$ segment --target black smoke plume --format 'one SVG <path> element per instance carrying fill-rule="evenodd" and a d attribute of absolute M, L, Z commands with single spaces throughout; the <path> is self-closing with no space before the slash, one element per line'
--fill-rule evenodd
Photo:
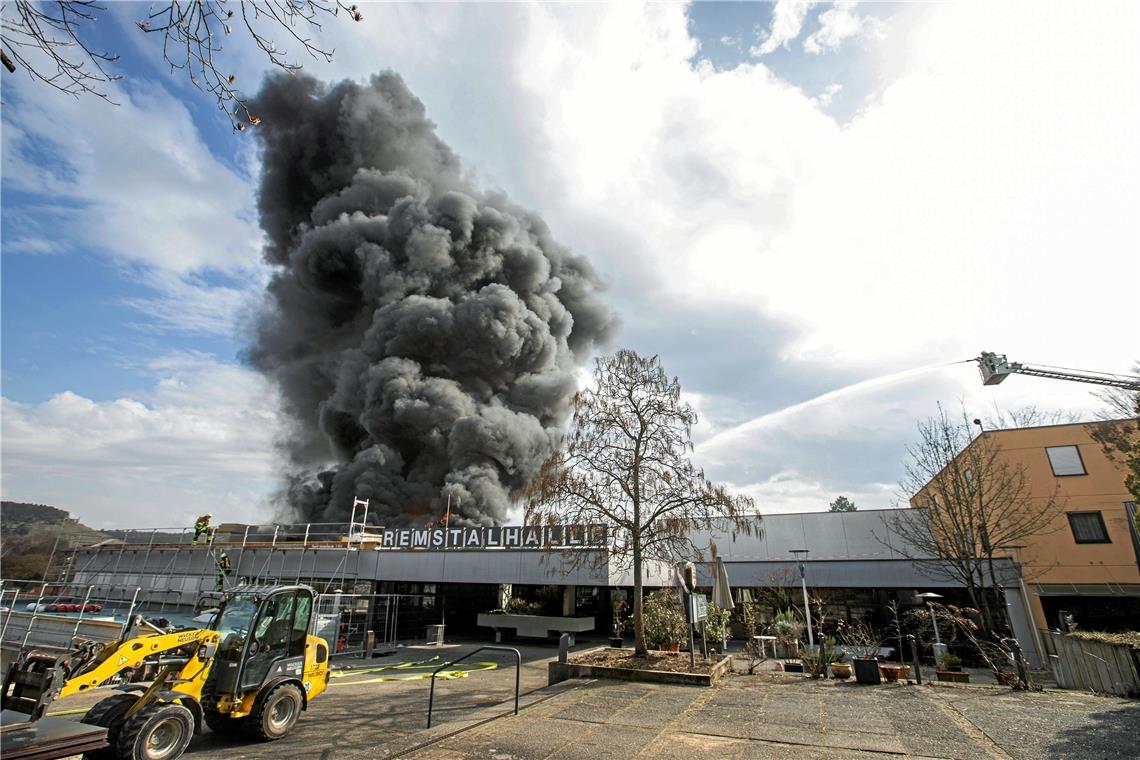
<path fill-rule="evenodd" d="M 267 238 L 265 257 L 275 269 L 249 354 L 250 362 L 278 385 L 290 425 L 282 442 L 288 461 L 285 497 L 296 517 L 316 522 L 346 520 L 355 496 L 371 499 L 372 515 L 386 525 L 416 524 L 441 515 L 450 495 L 454 518 L 469 524 L 495 524 L 504 520 L 514 493 L 532 478 L 550 451 L 576 388 L 576 368 L 613 330 L 616 321 L 597 297 L 599 282 L 589 264 L 556 242 L 542 219 L 499 194 L 477 190 L 399 75 L 385 72 L 364 85 L 348 82 L 330 86 L 304 75 L 270 77 L 250 109 L 262 119 L 257 131 L 264 154 L 258 209 Z"/>

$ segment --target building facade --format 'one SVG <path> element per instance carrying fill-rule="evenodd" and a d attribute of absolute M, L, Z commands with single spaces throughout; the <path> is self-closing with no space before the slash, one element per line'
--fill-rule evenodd
<path fill-rule="evenodd" d="M 271 529 L 224 534 L 212 545 L 131 542 L 79 550 L 73 560 L 75 584 L 93 584 L 102 596 L 114 589 L 138 589 L 139 604 L 147 609 L 189 606 L 215 586 L 214 557 L 225 550 L 233 562 L 233 575 L 227 582 L 308 582 L 326 593 L 401 595 L 414 606 L 401 608 L 400 636 L 423 637 L 425 625 L 446 621 L 450 633 L 477 633 L 477 616 L 498 606 L 501 587 L 559 589 L 564 616 L 593 616 L 598 635 L 609 633 L 611 599 L 618 593 L 628 594 L 634 582 L 629 569 L 597 549 L 530 550 L 502 547 L 464 548 L 383 547 L 382 543 L 282 540 L 283 532 Z M 938 560 L 920 559 L 892 533 L 892 519 L 925 520 L 922 510 L 863 510 L 857 512 L 766 515 L 756 520 L 751 531 L 733 533 L 728 526 L 689 534 L 699 552 L 698 581 L 711 588 L 712 544 L 725 563 L 737 599 L 760 599 L 779 589 L 792 606 L 802 607 L 800 567 L 793 550 L 804 550 L 804 578 L 813 598 L 822 599 L 829 620 L 860 620 L 885 629 L 887 605 L 893 602 L 905 609 L 921 604 L 915 594 L 932 590 L 958 602 L 962 589 L 942 573 L 930 572 Z M 1004 581 L 1007 616 L 1032 662 L 1040 660 L 1014 560 L 1001 560 L 998 569 Z M 673 568 L 664 563 L 647 563 L 644 585 L 649 589 L 673 584 Z M 289 535 L 308 535 L 303 529 Z"/>
<path fill-rule="evenodd" d="M 1077 423 L 988 431 L 978 436 L 956 457 L 959 462 L 970 461 L 970 447 L 992 445 L 1002 461 L 1026 477 L 1028 504 L 1045 510 L 1052 499 L 1055 514 L 1046 527 L 1021 540 L 1010 558 L 1022 564 L 1034 624 L 1040 629 L 1057 629 L 1062 612 L 1069 614 L 1080 627 L 1089 630 L 1119 630 L 1140 628 L 1140 533 L 1137 528 L 1136 506 L 1125 486 L 1126 467 L 1104 447 L 1096 434 L 1108 425 L 1123 433 L 1136 431 L 1137 420 L 1120 420 L 1111 422 Z M 913 508 L 938 509 L 935 478 L 910 500 Z"/>

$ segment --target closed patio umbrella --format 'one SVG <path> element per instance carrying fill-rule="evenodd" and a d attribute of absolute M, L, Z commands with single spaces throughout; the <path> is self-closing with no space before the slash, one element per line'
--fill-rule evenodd
<path fill-rule="evenodd" d="M 717 607 L 723 610 L 733 610 L 735 606 L 726 568 L 722 558 L 718 556 L 716 560 L 712 600 Z M 727 639 L 728 631 L 726 625 L 721 649 L 722 653 L 727 649 Z"/>
<path fill-rule="evenodd" d="M 733 610 L 735 606 L 729 581 L 727 570 L 722 558 L 718 556 L 716 559 L 714 585 L 713 586 L 713 602 L 717 607 L 727 610 Z"/>

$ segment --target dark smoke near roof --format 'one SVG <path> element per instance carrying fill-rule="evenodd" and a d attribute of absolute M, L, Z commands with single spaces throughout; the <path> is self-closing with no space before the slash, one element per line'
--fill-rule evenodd
<path fill-rule="evenodd" d="M 270 76 L 250 110 L 263 120 L 257 131 L 264 151 L 259 206 L 267 241 L 265 257 L 275 268 L 248 359 L 278 385 L 290 425 L 283 442 L 288 463 L 285 498 L 295 517 L 317 522 L 347 520 L 354 496 L 370 499 L 376 520 L 387 525 L 422 524 L 427 516 L 441 516 L 450 494 L 455 517 L 468 524 L 495 524 L 504 520 L 514 493 L 531 479 L 551 450 L 576 388 L 576 367 L 614 331 L 615 319 L 597 297 L 599 283 L 589 264 L 557 243 L 542 220 L 499 194 L 478 190 L 466 179 L 459 159 L 438 136 L 422 105 L 396 74 L 384 73 L 364 85 L 347 81 L 330 87 L 306 75 Z"/>

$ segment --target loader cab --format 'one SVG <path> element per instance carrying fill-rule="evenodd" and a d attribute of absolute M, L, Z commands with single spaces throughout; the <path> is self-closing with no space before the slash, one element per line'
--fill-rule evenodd
<path fill-rule="evenodd" d="M 315 594 L 311 588 L 302 585 L 263 590 L 252 589 L 236 593 L 223 606 L 212 627 L 221 634 L 213 674 L 213 686 L 216 693 L 235 693 L 259 688 L 270 679 L 280 675 L 299 675 L 303 669 L 306 639 L 312 623 Z"/>

